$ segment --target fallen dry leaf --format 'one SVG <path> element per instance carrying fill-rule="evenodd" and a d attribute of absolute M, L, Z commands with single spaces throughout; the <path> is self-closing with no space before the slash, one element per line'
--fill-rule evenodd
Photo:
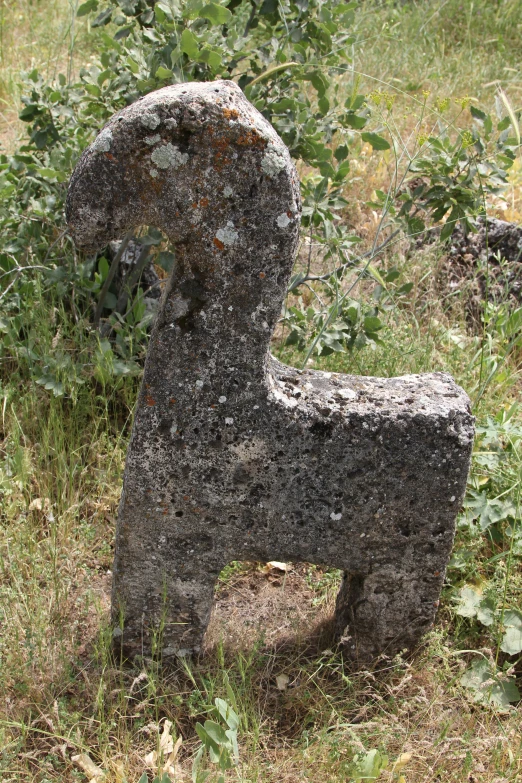
<path fill-rule="evenodd" d="M 290 680 L 289 676 L 285 674 L 281 674 L 276 676 L 276 681 L 277 687 L 280 691 L 284 691 L 287 687 Z"/>
<path fill-rule="evenodd" d="M 49 499 L 47 498 L 44 499 L 40 498 L 35 498 L 30 502 L 29 507 L 29 511 L 37 510 L 41 511 L 45 506 L 46 510 L 49 505 Z"/>
<path fill-rule="evenodd" d="M 178 737 L 175 744 L 171 735 L 172 722 L 166 719 L 163 724 L 163 729 L 159 743 L 159 750 L 154 750 L 147 754 L 144 759 L 144 764 L 154 772 L 158 772 L 161 765 L 161 772 L 170 775 L 175 776 L 179 775 L 180 771 L 179 765 L 175 762 L 183 740 L 181 736 Z"/>
<path fill-rule="evenodd" d="M 120 760 L 116 761 L 111 761 L 111 771 L 115 774 L 116 783 L 126 783 L 127 779 L 126 777 L 124 763 Z"/>
<path fill-rule="evenodd" d="M 67 759 L 66 751 L 67 749 L 67 745 L 68 744 L 64 743 L 63 744 L 55 745 L 50 748 L 50 753 L 52 753 L 56 754 L 59 752 L 65 762 Z"/>
<path fill-rule="evenodd" d="M 397 759 L 393 765 L 392 770 L 393 773 L 397 773 L 400 771 L 411 761 L 412 757 L 412 753 L 402 753 Z"/>
<path fill-rule="evenodd" d="M 268 574 L 272 571 L 280 571 L 285 573 L 291 569 L 289 564 L 277 561 L 270 561 L 261 569 L 263 573 Z"/>
<path fill-rule="evenodd" d="M 102 780 L 106 777 L 106 773 L 91 760 L 88 754 L 83 753 L 71 757 L 71 760 L 84 771 L 87 776 L 91 778 L 90 783 L 98 783 L 98 781 Z"/>

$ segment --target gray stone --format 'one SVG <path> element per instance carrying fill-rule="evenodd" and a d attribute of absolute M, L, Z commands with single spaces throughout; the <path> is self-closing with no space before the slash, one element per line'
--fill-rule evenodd
<path fill-rule="evenodd" d="M 362 660 L 411 647 L 432 624 L 453 539 L 455 518 L 465 489 L 474 432 L 467 395 L 444 373 L 386 379 L 296 370 L 271 358 L 269 348 L 296 253 L 300 221 L 299 181 L 287 150 L 268 122 L 252 107 L 232 81 L 175 85 L 148 95 L 114 116 L 102 132 L 103 145 L 94 143 L 81 158 L 71 180 L 67 204 L 69 229 L 78 245 L 90 251 L 142 224 L 155 225 L 168 235 L 175 249 L 176 263 L 164 294 L 151 339 L 128 452 L 117 530 L 113 593 L 113 621 L 117 629 L 123 616 L 124 629 L 118 640 L 128 654 L 149 652 L 160 627 L 165 655 L 199 651 L 210 614 L 215 583 L 222 568 L 233 559 L 305 561 L 341 569 L 346 573 L 337 603 L 336 630 L 351 655 Z M 159 134 L 171 164 L 151 170 L 150 129 Z M 110 153 L 101 151 L 110 137 Z"/>

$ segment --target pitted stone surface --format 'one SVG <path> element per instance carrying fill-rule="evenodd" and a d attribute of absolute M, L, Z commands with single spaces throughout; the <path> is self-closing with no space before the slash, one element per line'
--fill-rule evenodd
<path fill-rule="evenodd" d="M 151 339 L 128 453 L 117 529 L 113 595 L 113 617 L 117 634 L 120 612 L 124 616 L 123 647 L 130 654 L 150 651 L 153 631 L 162 620 L 164 654 L 199 651 L 211 610 L 214 586 L 222 568 L 233 559 L 306 561 L 344 569 L 345 577 L 337 603 L 336 630 L 353 656 L 363 659 L 413 646 L 433 620 L 453 538 L 455 517 L 465 491 L 474 427 L 466 394 L 444 373 L 386 379 L 294 370 L 269 355 L 270 338 L 278 318 L 295 255 L 300 225 L 299 182 L 288 152 L 276 133 L 232 82 L 176 85 L 148 95 L 115 116 L 83 155 L 71 180 L 66 215 L 74 240 L 89 251 L 142 224 L 154 225 L 166 232 L 175 248 L 176 264 L 165 291 Z"/>

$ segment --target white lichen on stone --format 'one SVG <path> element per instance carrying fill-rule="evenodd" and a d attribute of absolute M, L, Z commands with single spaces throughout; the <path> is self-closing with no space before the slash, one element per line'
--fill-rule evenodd
<path fill-rule="evenodd" d="M 155 178 L 158 177 L 158 172 L 156 169 L 152 168 L 149 171 L 151 177 Z"/>
<path fill-rule="evenodd" d="M 330 514 L 330 518 L 335 521 L 339 521 L 342 517 L 342 513 L 337 513 L 333 512 Z"/>
<path fill-rule="evenodd" d="M 228 198 L 233 195 L 233 191 L 231 187 L 230 186 L 226 186 L 223 191 L 223 194 L 225 198 Z"/>
<path fill-rule="evenodd" d="M 233 425 L 234 421 L 234 419 L 230 417 L 226 417 L 225 420 L 225 424 L 229 426 Z"/>
<path fill-rule="evenodd" d="M 153 113 L 148 113 L 150 114 L 145 114 L 141 116 L 141 124 L 150 130 L 154 130 L 158 127 L 161 122 L 161 118 L 157 114 Z"/>
<path fill-rule="evenodd" d="M 261 167 L 266 174 L 270 177 L 274 177 L 286 167 L 286 156 L 283 148 L 278 146 L 271 141 L 267 146 L 264 157 L 261 162 Z"/>
<path fill-rule="evenodd" d="M 290 219 L 286 213 L 283 213 L 277 217 L 277 225 L 281 228 L 286 228 L 290 223 Z"/>
<path fill-rule="evenodd" d="M 164 145 L 155 149 L 151 155 L 151 159 L 156 166 L 161 169 L 176 168 L 176 169 L 187 162 L 189 154 L 180 152 L 178 148 L 170 143 Z"/>
<path fill-rule="evenodd" d="M 201 380 L 196 380 L 195 385 L 199 388 L 203 388 L 204 384 L 205 383 Z"/>
<path fill-rule="evenodd" d="M 172 118 L 167 118 L 164 123 L 167 128 L 171 130 L 172 130 L 177 127 L 178 124 L 176 119 Z"/>
<path fill-rule="evenodd" d="M 186 315 L 189 310 L 190 305 L 190 301 L 184 298 L 180 295 L 176 294 L 171 301 L 171 312 L 175 320 Z"/>
<path fill-rule="evenodd" d="M 145 138 L 145 143 L 150 146 L 152 146 L 160 142 L 161 140 L 161 135 L 159 134 L 155 134 L 155 135 Z"/>
<path fill-rule="evenodd" d="M 220 404 L 224 404 L 225 403 L 227 399 L 226 396 L 220 396 L 218 400 L 218 401 Z"/>
<path fill-rule="evenodd" d="M 96 150 L 98 152 L 109 152 L 112 144 L 113 136 L 112 132 L 110 128 L 104 128 L 98 135 L 92 145 L 92 149 Z"/>
<path fill-rule="evenodd" d="M 342 388 L 335 391 L 335 394 L 345 400 L 351 400 L 356 399 L 358 395 L 356 391 L 348 388 Z"/>
<path fill-rule="evenodd" d="M 216 233 L 216 238 L 225 245 L 230 246 L 234 244 L 237 240 L 239 236 L 238 232 L 234 230 L 234 225 L 232 221 L 228 221 L 226 227 L 218 230 Z"/>

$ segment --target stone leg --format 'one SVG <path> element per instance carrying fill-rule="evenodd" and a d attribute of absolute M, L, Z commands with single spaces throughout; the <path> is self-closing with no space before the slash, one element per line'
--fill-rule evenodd
<path fill-rule="evenodd" d="M 170 562 L 154 565 L 142 558 L 127 568 L 120 555 L 115 565 L 112 605 L 112 617 L 114 644 L 127 657 L 138 655 L 152 655 L 163 658 L 173 655 L 186 655 L 199 652 L 209 620 L 214 596 L 214 589 L 221 568 L 203 567 L 196 553 L 192 561 L 185 558 L 183 563 Z"/>
<path fill-rule="evenodd" d="M 359 662 L 370 662 L 380 654 L 391 655 L 414 646 L 433 623 L 444 575 L 438 572 L 431 576 L 419 570 L 416 574 L 399 570 L 390 565 L 385 565 L 365 575 L 345 573 L 337 599 L 334 627 L 336 634 L 350 657 Z"/>

